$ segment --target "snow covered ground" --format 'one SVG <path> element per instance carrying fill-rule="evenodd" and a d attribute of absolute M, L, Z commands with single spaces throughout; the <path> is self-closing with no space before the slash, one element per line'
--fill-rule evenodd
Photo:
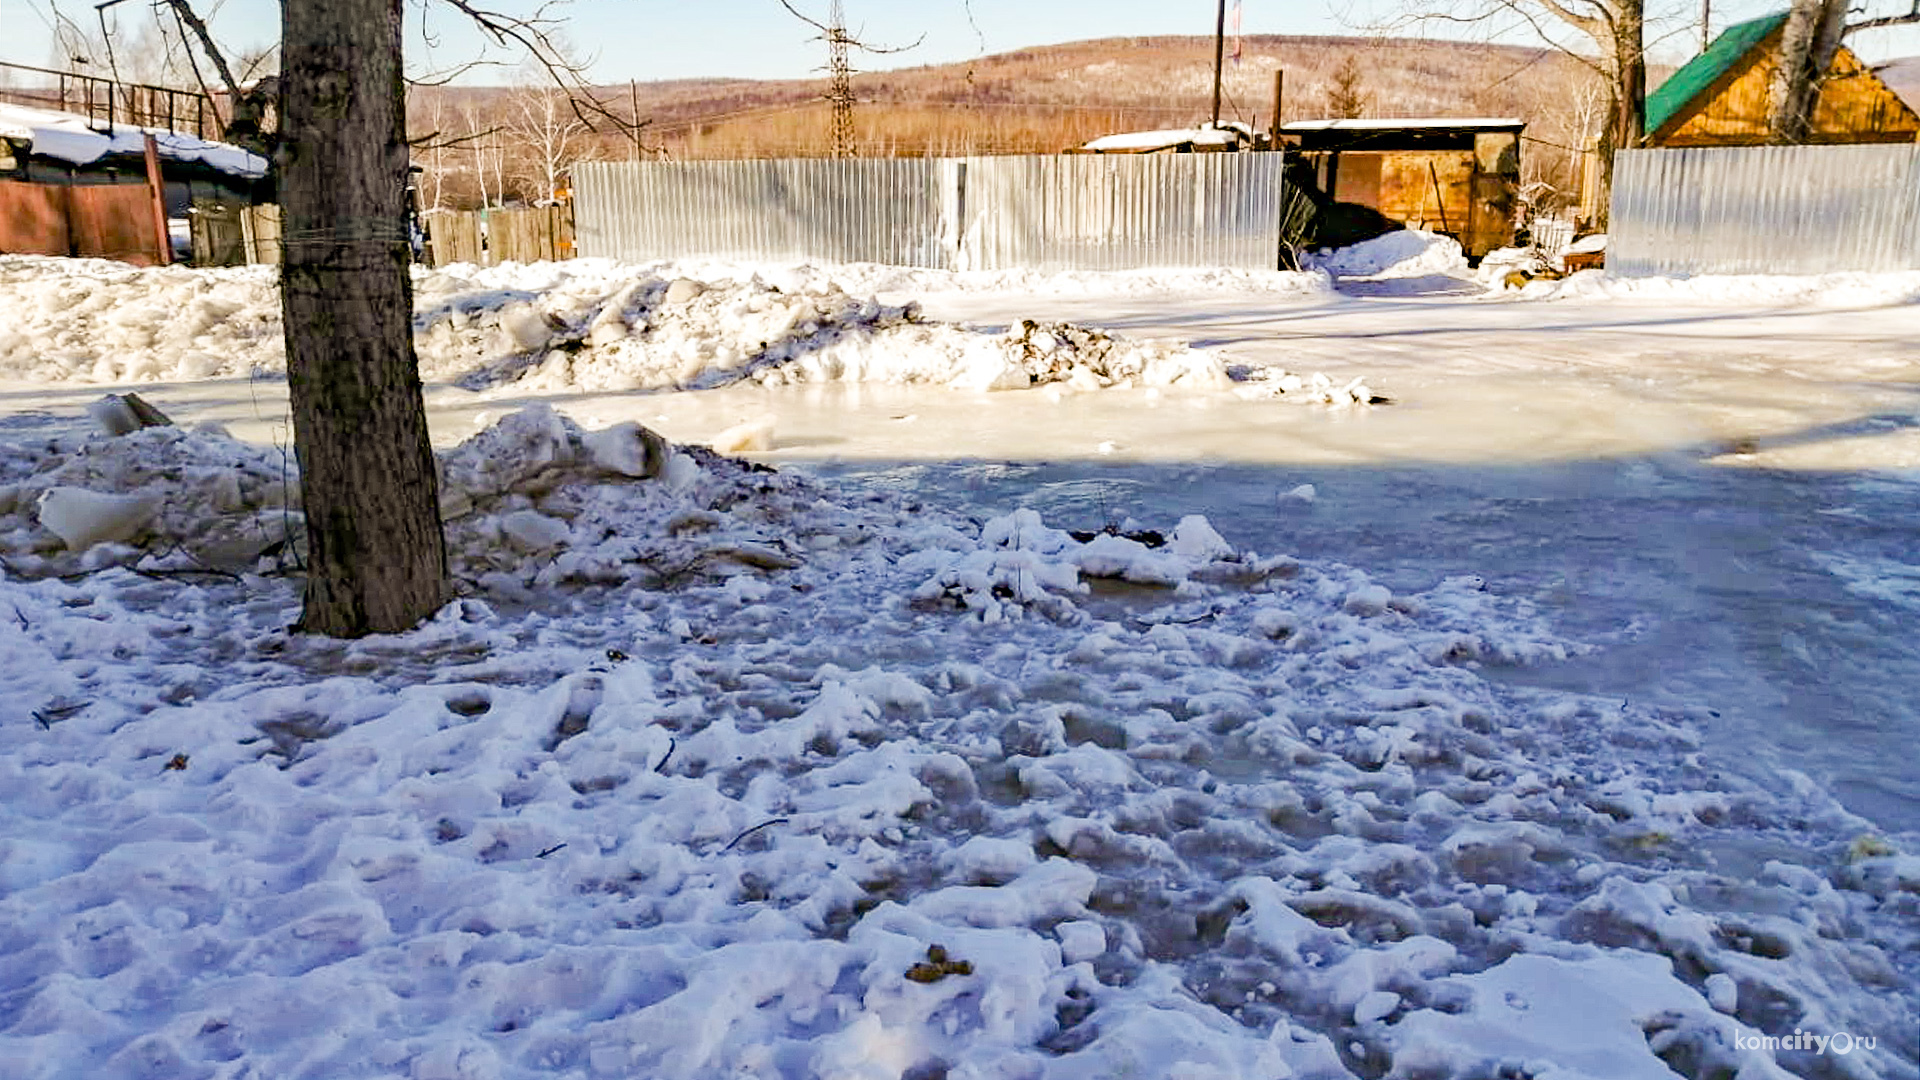
<path fill-rule="evenodd" d="M 1607 483 L 1648 487 L 1693 514 L 1697 474 L 1847 475 L 1823 509 L 1839 528 L 1913 496 L 1912 425 L 1870 421 L 1913 412 L 1913 309 L 1787 306 L 1673 282 L 1663 306 L 1613 292 L 1346 298 L 1312 275 L 965 278 L 858 268 L 532 267 L 421 276 L 418 319 L 462 599 L 416 632 L 343 644 L 286 635 L 298 607 L 276 326 L 267 277 L 0 258 L 0 439 L 0 690 L 16 707 L 0 728 L 0 1075 L 11 1077 L 1471 1077 L 1919 1076 L 1920 830 L 1849 811 L 1819 771 L 1730 768 L 1723 724 L 1768 708 L 1735 695 L 1715 709 L 1580 666 L 1622 651 L 1553 591 L 1513 585 L 1591 553 L 1598 527 L 1567 508 L 1629 506 Z M 1829 622 L 1913 627 L 1913 543 L 1894 534 L 1879 549 L 1817 552 L 1857 607 L 1822 602 Z M 37 520 L 44 492 L 65 487 L 152 497 L 136 541 L 69 552 Z M 114 438 L 92 432 L 83 406 L 126 383 L 185 423 Z M 1471 477 L 1515 467 L 1585 491 L 1490 501 Z M 780 472 L 687 446 L 651 453 L 632 420 L 682 441 L 734 441 Z M 1662 595 L 1604 592 L 1606 615 L 1660 621 Z M 1425 499 L 1441 510 L 1389 533 L 1367 514 Z M 1565 535 L 1561 551 L 1528 530 L 1536 512 Z M 1441 547 L 1485 527 L 1506 546 Z M 1731 577 L 1768 553 L 1725 551 Z M 1896 680 L 1861 693 L 1912 699 Z"/>

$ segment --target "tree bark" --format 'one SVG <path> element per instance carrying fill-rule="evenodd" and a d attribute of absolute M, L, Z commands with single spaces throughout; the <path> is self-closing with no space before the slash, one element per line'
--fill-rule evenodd
<path fill-rule="evenodd" d="M 1644 142 L 1646 114 L 1645 104 L 1647 75 L 1644 45 L 1644 8 L 1641 0 L 1622 0 L 1613 25 L 1616 95 L 1612 146 L 1615 150 L 1637 148 Z"/>
<path fill-rule="evenodd" d="M 434 613 L 451 595 L 439 518 L 437 480 L 411 332 L 412 304 L 404 199 L 409 150 L 405 139 L 401 0 L 282 0 L 282 137 L 278 175 L 286 240 L 282 284 L 287 364 L 308 541 L 308 578 L 299 629 L 340 637 L 405 630 Z"/>
<path fill-rule="evenodd" d="M 1794 0 L 1784 27 L 1776 65 L 1769 87 L 1768 129 L 1770 142 L 1787 145 L 1805 143 L 1809 137 L 1822 79 L 1833 60 L 1845 31 L 1846 0 Z"/>
<path fill-rule="evenodd" d="M 1618 150 L 1636 148 L 1644 144 L 1646 116 L 1645 104 L 1647 75 L 1644 51 L 1644 0 L 1619 0 L 1607 6 L 1607 18 L 1603 21 L 1611 40 L 1596 37 L 1596 43 L 1608 52 L 1609 94 L 1609 117 L 1597 142 L 1600 170 L 1594 226 L 1605 230 L 1608 224 L 1615 155 Z"/>

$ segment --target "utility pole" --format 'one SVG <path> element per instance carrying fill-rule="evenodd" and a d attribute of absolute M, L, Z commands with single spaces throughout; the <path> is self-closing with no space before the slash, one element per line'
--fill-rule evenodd
<path fill-rule="evenodd" d="M 854 157 L 853 107 L 854 103 L 848 49 L 850 38 L 846 31 L 842 0 L 832 0 L 827 36 L 830 47 L 830 89 L 828 95 L 832 109 L 831 147 L 835 158 Z"/>
<path fill-rule="evenodd" d="M 1226 0 L 1219 0 L 1216 30 L 1216 41 L 1212 104 L 1212 127 L 1219 127 L 1222 88 L 1222 72 L 1224 57 L 1224 34 L 1226 18 Z M 840 0 L 835 0 L 836 7 Z"/>

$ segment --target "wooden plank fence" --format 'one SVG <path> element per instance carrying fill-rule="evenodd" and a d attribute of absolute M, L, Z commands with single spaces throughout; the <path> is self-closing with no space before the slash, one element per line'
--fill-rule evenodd
<path fill-rule="evenodd" d="M 253 205 L 229 200 L 195 200 L 190 217 L 193 262 L 198 266 L 232 266 L 248 264 L 277 264 L 280 260 L 280 210 L 276 205 Z"/>
<path fill-rule="evenodd" d="M 484 266 L 508 262 L 558 261 L 575 256 L 573 219 L 570 206 L 550 206 L 525 209 L 458 212 L 436 211 L 426 215 L 431 264 L 437 267 L 460 262 Z"/>
<path fill-rule="evenodd" d="M 492 265 L 504 262 L 552 261 L 574 257 L 573 219 L 569 207 L 557 206 L 518 210 L 436 212 L 426 216 L 428 247 L 424 258 L 436 267 L 457 263 Z M 220 266 L 279 262 L 281 229 L 279 206 L 253 206 L 226 200 L 197 200 L 191 218 L 195 265 Z"/>

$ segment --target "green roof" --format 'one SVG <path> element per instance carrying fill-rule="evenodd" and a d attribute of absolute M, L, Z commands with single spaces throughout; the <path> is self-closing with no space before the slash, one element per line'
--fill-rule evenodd
<path fill-rule="evenodd" d="M 1790 12 L 1783 11 L 1730 26 L 1702 53 L 1683 66 L 1647 97 L 1645 104 L 1645 131 L 1649 136 L 1656 132 L 1736 65 L 1752 49 L 1784 24 Z"/>

